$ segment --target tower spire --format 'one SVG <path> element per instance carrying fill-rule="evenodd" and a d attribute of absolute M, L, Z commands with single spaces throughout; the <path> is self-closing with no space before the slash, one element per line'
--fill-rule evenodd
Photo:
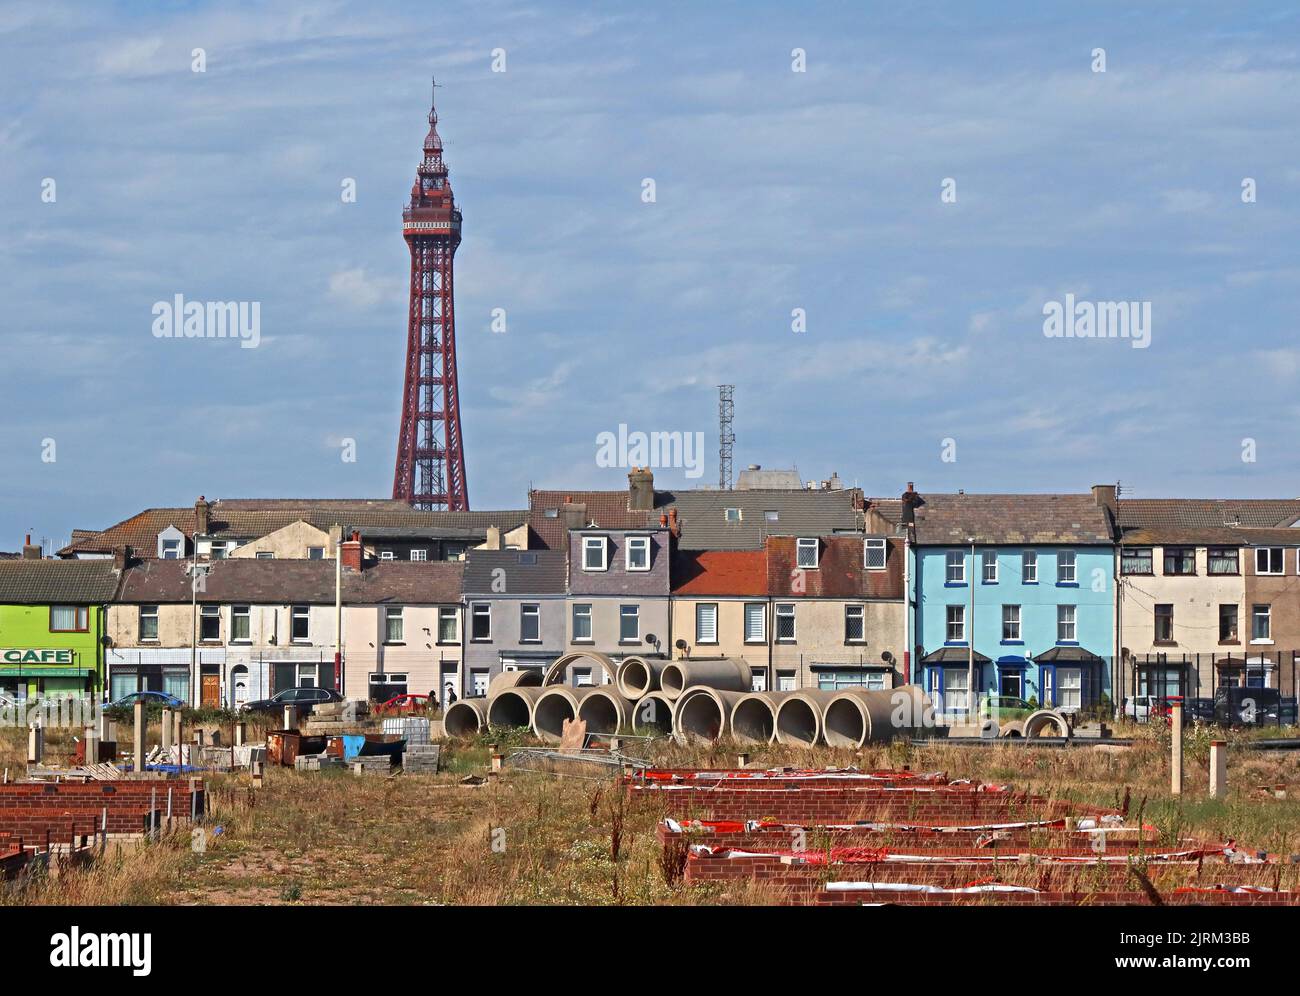
<path fill-rule="evenodd" d="M 417 169 L 409 203 L 403 212 L 403 233 L 411 254 L 407 357 L 393 496 L 423 509 L 467 510 L 469 506 L 462 444 L 456 360 L 453 283 L 453 257 L 461 239 L 461 214 L 454 200 L 437 125 L 435 78 L 422 159 Z"/>

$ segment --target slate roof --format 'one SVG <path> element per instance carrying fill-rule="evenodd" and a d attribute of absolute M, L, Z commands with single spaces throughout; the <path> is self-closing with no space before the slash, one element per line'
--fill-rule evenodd
<path fill-rule="evenodd" d="M 528 595 L 565 594 L 567 584 L 566 552 L 562 550 L 530 550 L 526 551 L 473 549 L 466 553 L 463 586 L 463 592 L 475 595 L 502 594 L 507 596 Z M 505 591 L 494 592 L 494 571 L 504 571 Z"/>
<path fill-rule="evenodd" d="M 436 535 L 441 530 L 472 530 L 472 535 L 484 534 L 490 524 L 508 531 L 526 522 L 527 514 L 524 510 L 457 512 L 417 510 L 396 499 L 221 499 L 210 502 L 208 534 L 215 538 L 256 539 L 301 520 L 326 531 L 338 523 L 346 533 L 355 528 L 363 531 L 389 528 L 427 530 L 423 535 Z M 144 558 L 156 556 L 157 534 L 172 525 L 188 536 L 195 532 L 194 507 L 149 508 L 99 532 L 77 530 L 68 546 L 59 551 L 60 557 L 84 553 L 108 553 L 119 546 L 130 545 L 134 554 Z"/>
<path fill-rule="evenodd" d="M 761 550 L 768 536 L 827 536 L 837 532 L 857 532 L 863 527 L 859 507 L 861 492 L 855 489 L 825 490 L 770 490 L 726 491 L 701 489 L 681 492 L 661 492 L 665 509 L 677 508 L 680 530 L 676 546 L 682 550 Z M 725 513 L 726 508 L 740 508 L 742 517 L 738 523 L 727 522 Z M 766 511 L 776 511 L 776 522 L 767 522 Z"/>
<path fill-rule="evenodd" d="M 1108 512 L 1096 503 L 1091 493 L 1073 494 L 969 494 L 922 494 L 916 513 L 917 543 L 921 545 L 964 545 L 972 540 L 979 544 L 1112 544 L 1113 534 Z"/>
<path fill-rule="evenodd" d="M 19 559 L 0 561 L 0 604 L 103 604 L 113 600 L 118 587 L 119 578 L 111 560 L 95 560 L 79 561 Z"/>
<path fill-rule="evenodd" d="M 579 527 L 595 524 L 598 528 L 607 529 L 642 528 L 658 522 L 658 509 L 654 512 L 628 509 L 629 493 L 627 489 L 612 491 L 583 491 L 535 490 L 529 492 L 530 508 L 528 520 L 531 531 L 542 548 L 553 550 L 567 550 L 568 519 L 580 520 Z M 656 492 L 656 506 L 661 494 Z"/>
<path fill-rule="evenodd" d="M 797 565 L 797 537 L 772 537 L 767 542 L 768 582 L 770 594 L 777 597 L 810 598 L 902 598 L 902 542 L 892 540 L 887 543 L 886 569 L 873 571 L 864 567 L 863 534 L 819 537 L 818 567 L 814 569 L 799 569 Z"/>
<path fill-rule="evenodd" d="M 203 590 L 197 593 L 198 603 L 299 604 L 333 604 L 335 600 L 335 565 L 332 561 L 229 559 L 212 562 Z M 360 572 L 343 572 L 343 599 L 346 604 L 427 604 L 459 601 L 463 566 L 460 562 L 381 562 Z M 191 601 L 191 581 L 186 571 L 189 561 L 146 559 L 125 570 L 118 601 L 131 604 L 182 603 Z M 102 563 L 96 561 L 64 563 Z"/>
<path fill-rule="evenodd" d="M 684 596 L 755 596 L 766 597 L 768 585 L 767 572 L 767 556 L 765 550 L 720 551 L 678 551 L 672 563 L 673 594 Z"/>
<path fill-rule="evenodd" d="M 1293 526 L 1300 518 L 1300 500 L 1268 499 L 1122 499 L 1119 503 L 1119 521 L 1125 545 L 1158 544 L 1200 544 L 1220 545 L 1300 543 L 1300 530 Z"/>

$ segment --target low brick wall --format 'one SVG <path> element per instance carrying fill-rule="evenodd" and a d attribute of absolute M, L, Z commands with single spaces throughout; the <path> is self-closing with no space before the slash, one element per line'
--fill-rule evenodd
<path fill-rule="evenodd" d="M 173 820 L 189 821 L 192 812 L 201 816 L 205 810 L 205 789 L 202 779 L 174 780 L 123 780 L 108 782 L 68 783 L 19 783 L 0 785 L 0 832 L 23 838 L 26 846 L 44 846 L 48 835 L 56 843 L 65 843 L 76 834 L 140 835 L 165 824 L 169 810 Z"/>

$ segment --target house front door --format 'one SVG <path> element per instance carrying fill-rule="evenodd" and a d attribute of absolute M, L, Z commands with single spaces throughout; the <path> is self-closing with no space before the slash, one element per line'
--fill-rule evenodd
<path fill-rule="evenodd" d="M 202 678 L 201 691 L 201 705 L 205 708 L 220 708 L 220 674 L 203 674 Z"/>

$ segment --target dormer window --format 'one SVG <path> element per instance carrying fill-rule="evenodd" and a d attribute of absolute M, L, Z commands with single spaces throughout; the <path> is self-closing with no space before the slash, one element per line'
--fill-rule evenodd
<path fill-rule="evenodd" d="M 884 570 L 886 566 L 886 539 L 879 537 L 869 537 L 864 540 L 864 568 L 873 571 Z"/>
<path fill-rule="evenodd" d="M 607 538 L 602 536 L 585 536 L 583 540 L 583 570 L 588 571 L 607 571 Z"/>
<path fill-rule="evenodd" d="M 765 521 L 769 523 L 775 523 L 779 521 L 779 512 L 776 510 L 765 510 L 764 515 Z"/>
<path fill-rule="evenodd" d="M 179 559 L 180 549 L 180 540 L 176 539 L 163 539 L 161 545 L 162 559 Z"/>
<path fill-rule="evenodd" d="M 742 519 L 742 510 L 737 507 L 729 507 L 724 510 L 724 517 L 727 524 L 739 524 Z"/>
<path fill-rule="evenodd" d="M 559 511 L 558 508 L 546 508 L 544 511 L 544 517 L 550 519 L 558 518 Z"/>
<path fill-rule="evenodd" d="M 803 569 L 818 569 L 819 557 L 819 541 L 815 538 L 798 538 L 797 543 L 797 567 Z"/>
<path fill-rule="evenodd" d="M 646 536 L 629 536 L 626 540 L 625 552 L 626 570 L 636 572 L 650 571 L 650 539 Z"/>

